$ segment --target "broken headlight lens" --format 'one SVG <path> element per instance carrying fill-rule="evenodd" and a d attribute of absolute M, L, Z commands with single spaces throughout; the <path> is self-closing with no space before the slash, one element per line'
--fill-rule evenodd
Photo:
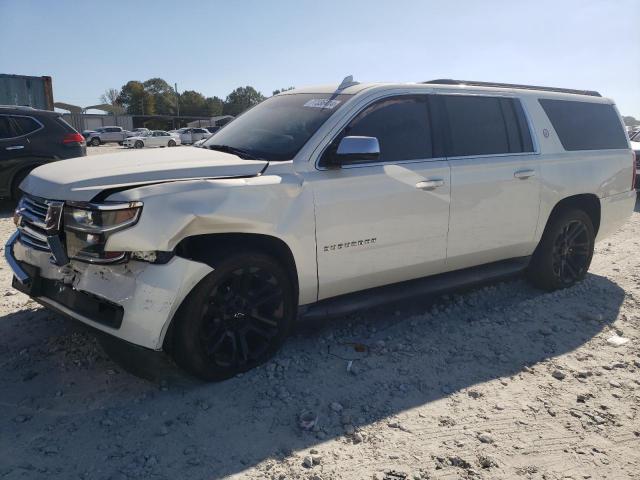
<path fill-rule="evenodd" d="M 70 203 L 64 206 L 64 226 L 68 256 L 75 259 L 98 263 L 108 263 L 120 260 L 125 257 L 125 252 L 104 251 L 108 237 L 113 233 L 133 226 L 138 221 L 142 207 L 141 201 L 122 204 L 90 204 Z"/>

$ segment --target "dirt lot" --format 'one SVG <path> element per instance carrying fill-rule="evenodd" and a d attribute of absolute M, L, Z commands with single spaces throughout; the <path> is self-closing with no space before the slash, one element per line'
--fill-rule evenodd
<path fill-rule="evenodd" d="M 588 279 L 574 288 L 550 294 L 535 290 L 519 279 L 459 294 L 394 306 L 299 329 L 272 363 L 221 384 L 201 384 L 165 364 L 161 381 L 149 381 L 132 376 L 107 357 L 88 328 L 43 309 L 10 287 L 10 271 L 3 261 L 0 265 L 0 479 L 201 479 L 226 478 L 313 479 L 521 478 L 526 479 L 640 478 L 640 213 L 635 213 L 629 223 L 614 236 L 599 244 Z M 5 203 L 0 213 L 0 239 L 3 245 L 12 230 L 11 206 Z M 113 147 L 97 147 L 91 154 L 117 150 Z M 617 336 L 629 341 L 621 345 L 611 344 Z"/>

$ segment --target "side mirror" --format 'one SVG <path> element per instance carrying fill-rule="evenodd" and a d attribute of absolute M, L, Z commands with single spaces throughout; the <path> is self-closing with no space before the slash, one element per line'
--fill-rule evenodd
<path fill-rule="evenodd" d="M 347 136 L 341 139 L 333 160 L 331 163 L 336 166 L 353 163 L 363 163 L 378 160 L 380 156 L 380 149 L 377 137 L 353 136 Z"/>

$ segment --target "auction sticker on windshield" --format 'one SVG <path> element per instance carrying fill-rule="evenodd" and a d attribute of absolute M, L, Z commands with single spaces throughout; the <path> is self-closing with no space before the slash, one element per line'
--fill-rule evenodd
<path fill-rule="evenodd" d="M 340 102 L 339 100 L 319 99 L 312 99 L 308 101 L 302 106 L 313 108 L 323 108 L 332 109 L 336 107 Z"/>

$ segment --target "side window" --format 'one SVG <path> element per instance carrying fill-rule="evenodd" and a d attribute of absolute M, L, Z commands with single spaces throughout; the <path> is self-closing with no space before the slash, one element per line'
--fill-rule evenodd
<path fill-rule="evenodd" d="M 26 135 L 35 131 L 40 128 L 40 124 L 30 117 L 17 116 L 13 116 L 12 119 L 16 127 L 18 135 Z"/>
<path fill-rule="evenodd" d="M 544 99 L 538 100 L 550 120 L 565 150 L 569 151 L 584 150 L 619 149 L 624 149 L 628 148 L 627 138 L 618 115 L 612 105 L 600 103 Z"/>
<path fill-rule="evenodd" d="M 444 103 L 445 113 L 449 123 L 450 141 L 448 148 L 448 156 L 467 156 L 511 153 L 509 142 L 510 138 L 500 98 L 492 97 L 457 95 L 442 95 L 442 99 Z M 516 116 L 511 110 L 510 115 Z"/>
<path fill-rule="evenodd" d="M 379 140 L 381 154 L 380 161 L 385 162 L 432 158 L 432 145 L 427 96 L 401 96 L 378 101 L 361 112 L 345 129 L 343 136 L 364 136 L 375 137 Z"/>
<path fill-rule="evenodd" d="M 6 139 L 11 138 L 15 136 L 12 130 L 10 121 L 8 116 L 0 115 L 0 139 Z"/>

